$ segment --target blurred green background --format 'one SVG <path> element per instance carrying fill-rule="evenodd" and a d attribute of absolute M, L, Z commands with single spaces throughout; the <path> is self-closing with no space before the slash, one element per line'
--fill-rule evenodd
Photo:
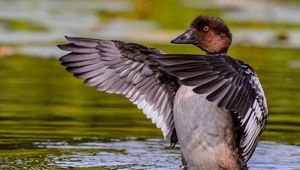
<path fill-rule="evenodd" d="M 42 141 L 67 141 L 71 142 L 78 139 L 84 141 L 101 139 L 154 138 L 162 138 L 160 131 L 132 104 L 122 96 L 97 92 L 92 88 L 84 87 L 81 80 L 75 79 L 71 74 L 67 73 L 57 60 L 64 53 L 56 48 L 56 44 L 65 43 L 63 35 L 120 40 L 141 43 L 147 46 L 159 48 L 167 53 L 202 53 L 196 47 L 184 45 L 178 46 L 169 44 L 170 40 L 178 35 L 186 29 L 193 18 L 198 15 L 205 15 L 218 16 L 225 20 L 233 34 L 233 44 L 229 51 L 229 55 L 242 60 L 251 65 L 257 72 L 266 93 L 270 114 L 267 130 L 263 134 L 261 140 L 272 141 L 294 145 L 300 145 L 300 11 L 300 0 L 269 0 L 265 1 L 253 0 L 165 0 L 161 1 L 155 0 L 48 0 L 0 0 L 0 165 L 11 161 L 11 167 L 21 167 L 25 164 L 15 164 L 16 158 L 32 155 L 57 154 L 56 150 L 43 150 L 37 149 L 33 142 Z"/>

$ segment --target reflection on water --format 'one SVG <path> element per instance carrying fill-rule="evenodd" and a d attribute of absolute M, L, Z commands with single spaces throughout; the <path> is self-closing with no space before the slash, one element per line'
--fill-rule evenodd
<path fill-rule="evenodd" d="M 30 157 L 21 155 L 15 158 L 15 162 L 9 158 L 4 158 L 6 161 L 6 165 L 0 165 L 0 168 L 11 168 L 15 166 L 16 162 L 26 168 L 69 168 L 87 168 L 124 169 L 180 169 L 181 163 L 181 157 L 179 148 L 170 148 L 168 143 L 159 139 L 153 139 L 139 140 L 135 139 L 121 140 L 118 139 L 102 141 L 98 140 L 90 141 L 73 140 L 70 142 L 34 142 L 33 146 L 38 151 L 40 147 L 49 152 L 44 155 L 43 159 L 45 166 L 40 164 L 41 158 L 33 156 Z M 257 149 L 249 163 L 250 170 L 290 170 L 299 168 L 300 162 L 300 147 L 269 142 L 259 142 Z M 0 158 L 0 162 L 4 160 Z"/>
<path fill-rule="evenodd" d="M 39 144 L 39 146 L 55 148 L 72 149 L 82 149 L 70 155 L 64 155 L 60 157 L 55 157 L 56 159 L 51 165 L 64 168 L 81 167 L 87 168 L 90 167 L 104 167 L 122 169 L 167 169 L 179 169 L 181 163 L 179 150 L 169 148 L 169 144 L 164 141 L 155 139 L 155 140 L 149 139 L 145 141 L 128 140 L 130 141 L 112 141 L 108 143 L 100 143 L 96 142 L 82 143 L 77 146 L 69 146 L 68 144 L 61 146 L 49 143 Z M 250 161 L 248 165 L 251 170 L 260 170 L 264 169 L 269 170 L 286 170 L 299 168 L 300 162 L 300 147 L 268 142 L 260 142 L 255 153 Z M 85 149 L 104 149 L 103 151 L 85 152 Z"/>
<path fill-rule="evenodd" d="M 160 140 L 162 136 L 160 131 L 132 104 L 122 96 L 97 92 L 92 88 L 84 87 L 81 81 L 74 78 L 61 67 L 55 58 L 63 54 L 54 46 L 62 40 L 64 34 L 70 35 L 120 39 L 139 42 L 153 47 L 157 47 L 168 53 L 198 53 L 198 49 L 190 46 L 172 46 L 166 43 L 185 28 L 193 17 L 199 14 L 220 15 L 225 17 L 233 31 L 234 39 L 234 46 L 230 49 L 229 54 L 247 62 L 257 71 L 266 93 L 270 114 L 268 126 L 262 137 L 262 141 L 273 141 L 260 143 L 249 165 L 252 169 L 296 169 L 300 166 L 299 157 L 300 131 L 300 76 L 300 50 L 291 47 L 298 47 L 300 43 L 300 25 L 298 21 L 299 6 L 273 2 L 272 9 L 257 7 L 261 3 L 266 6 L 265 2 L 255 1 L 241 1 L 234 3 L 225 0 L 201 1 L 200 6 L 191 1 L 176 0 L 171 7 L 169 0 L 157 2 L 145 0 L 122 0 L 112 1 L 106 0 L 96 1 L 92 0 L 84 1 L 75 0 L 71 2 L 67 0 L 54 1 L 40 0 L 8 0 L 0 2 L 0 56 L 14 55 L 0 60 L 0 169 L 20 169 L 24 167 L 34 167 L 38 169 L 64 168 L 68 167 L 126 169 L 132 168 L 139 169 L 177 169 L 180 164 L 180 157 L 178 148 L 170 150 L 168 142 Z M 278 17 L 268 20 L 268 10 L 278 12 Z M 174 11 L 182 11 L 181 15 L 174 17 Z M 263 16 L 260 20 L 253 21 L 256 15 Z M 40 58 L 28 57 L 29 53 Z M 249 9 L 255 9 L 257 13 L 249 12 Z M 283 12 L 291 9 L 288 13 Z"/>
<path fill-rule="evenodd" d="M 63 146 L 56 145 L 55 143 L 51 145 L 47 143 L 42 144 L 37 144 L 38 146 L 54 148 L 71 149 L 78 149 L 72 154 L 68 155 L 64 155 L 53 160 L 51 164 L 53 166 L 65 168 L 81 167 L 85 168 L 92 167 L 103 167 L 119 169 L 163 169 L 167 167 L 169 169 L 179 169 L 181 160 L 180 159 L 180 154 L 178 148 L 174 149 L 169 148 L 169 144 L 164 141 L 156 139 L 148 139 L 144 141 L 138 140 L 134 140 L 122 141 L 118 140 L 106 142 L 93 142 L 79 143 L 78 146 L 71 146 L 67 144 Z M 88 151 L 94 148 L 94 152 Z"/>

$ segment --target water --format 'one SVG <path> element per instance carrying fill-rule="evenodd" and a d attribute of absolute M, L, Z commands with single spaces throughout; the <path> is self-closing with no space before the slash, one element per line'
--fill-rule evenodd
<path fill-rule="evenodd" d="M 262 136 L 255 153 L 249 163 L 250 169 L 285 169 L 290 170 L 300 169 L 300 102 L 300 66 L 298 38 L 300 27 L 297 18 L 292 17 L 288 20 L 283 19 L 293 14 L 297 15 L 299 7 L 297 2 L 287 14 L 278 14 L 280 17 L 270 23 L 263 18 L 254 22 L 248 10 L 236 10 L 246 8 L 244 1 L 233 9 L 228 1 L 203 1 L 204 6 L 190 5 L 192 1 L 175 1 L 184 7 L 170 6 L 168 0 L 157 3 L 145 0 L 133 1 L 126 0 L 110 1 L 72 1 L 72 4 L 64 0 L 45 1 L 25 0 L 0 1 L 0 56 L 4 56 L 3 50 L 8 49 L 12 51 L 8 53 L 9 57 L 0 57 L 0 169 L 56 169 L 67 168 L 90 169 L 179 169 L 181 162 L 179 146 L 174 149 L 170 148 L 168 142 L 162 140 L 161 132 L 132 104 L 122 96 L 97 92 L 92 88 L 83 86 L 81 80 L 77 80 L 64 70 L 56 59 L 64 53 L 55 48 L 56 44 L 64 42 L 63 35 L 71 35 L 120 39 L 142 43 L 149 46 L 159 48 L 168 53 L 199 53 L 197 48 L 189 46 L 176 46 L 168 44 L 169 40 L 176 36 L 186 28 L 190 19 L 199 14 L 221 15 L 225 17 L 233 31 L 234 43 L 228 54 L 247 62 L 257 71 L 266 93 L 270 114 L 269 122 L 266 130 Z M 283 13 L 288 10 L 290 5 L 273 2 L 274 9 L 279 13 Z M 182 11 L 182 15 L 174 18 L 172 11 Z M 267 14 L 257 7 L 258 15 L 263 16 Z M 249 9 L 256 8 L 254 3 Z"/>
<path fill-rule="evenodd" d="M 101 141 L 101 140 L 82 141 L 79 139 L 74 139 L 69 142 L 35 142 L 32 144 L 36 151 L 45 150 L 48 152 L 43 154 L 43 159 L 33 154 L 24 156 L 24 155 L 17 157 L 13 160 L 8 157 L 0 158 L 0 161 L 6 161 L 5 165 L 0 165 L 0 168 L 10 168 L 17 165 L 20 165 L 24 168 L 68 168 L 97 168 L 101 167 L 107 169 L 161 169 L 180 169 L 181 163 L 179 148 L 170 148 L 168 142 L 158 139 L 151 139 L 139 140 L 135 138 L 125 140 L 115 139 Z M 255 153 L 254 154 L 248 165 L 251 170 L 255 170 L 268 169 L 272 170 L 293 169 L 299 169 L 300 151 L 300 147 L 298 147 L 271 142 L 260 142 Z"/>
<path fill-rule="evenodd" d="M 124 169 L 180 169 L 181 164 L 179 148 L 171 149 L 167 142 L 156 139 L 148 139 L 144 141 L 138 141 L 133 139 L 131 140 L 121 141 L 119 140 L 107 142 L 92 142 L 82 143 L 77 146 L 68 146 L 68 144 L 52 143 L 43 143 L 38 146 L 49 148 L 74 149 L 78 149 L 80 150 L 70 155 L 64 155 L 59 157 L 55 157 L 56 161 L 52 159 L 51 165 L 64 168 L 89 167 L 102 167 Z M 274 170 L 291 169 L 299 169 L 300 152 L 300 148 L 298 147 L 270 142 L 260 142 L 258 147 L 249 164 L 252 170 L 270 169 Z M 90 152 L 84 152 L 85 149 L 98 149 L 102 151 L 92 153 Z M 273 148 L 277 148 L 275 152 Z"/>

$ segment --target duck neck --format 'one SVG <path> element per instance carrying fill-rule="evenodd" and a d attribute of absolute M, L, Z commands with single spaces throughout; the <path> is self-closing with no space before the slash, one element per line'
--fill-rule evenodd
<path fill-rule="evenodd" d="M 206 55 L 227 55 L 227 51 L 225 51 L 223 52 L 214 53 L 206 52 Z"/>

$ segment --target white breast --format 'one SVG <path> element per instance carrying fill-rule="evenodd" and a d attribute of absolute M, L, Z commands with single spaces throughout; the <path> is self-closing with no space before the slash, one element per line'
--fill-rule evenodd
<path fill-rule="evenodd" d="M 189 166 L 193 167 L 196 169 L 218 169 L 224 165 L 228 159 L 232 160 L 236 160 L 236 155 L 232 151 L 234 143 L 232 118 L 230 112 L 224 109 L 218 108 L 214 102 L 209 102 L 204 95 L 197 94 L 192 91 L 193 87 L 181 86 L 176 94 L 174 106 L 174 118 L 175 126 L 182 153 Z M 234 165 L 236 163 L 232 162 L 230 164 Z"/>

